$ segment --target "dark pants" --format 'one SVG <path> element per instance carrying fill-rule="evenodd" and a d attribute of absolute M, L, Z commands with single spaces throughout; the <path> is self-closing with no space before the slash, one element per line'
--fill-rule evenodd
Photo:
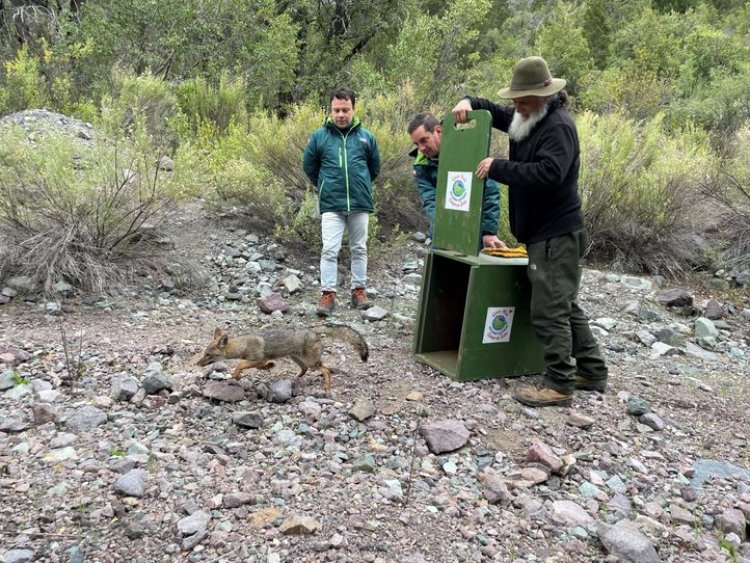
<path fill-rule="evenodd" d="M 527 274 L 532 286 L 531 303 L 531 322 L 535 333 L 544 350 L 546 369 L 543 382 L 546 386 L 563 393 L 572 393 L 575 388 L 575 377 L 576 373 L 593 380 L 607 379 L 608 371 L 595 339 L 590 329 L 587 317 L 576 301 L 581 273 L 580 260 L 588 244 L 588 236 L 584 229 L 569 234 L 527 245 L 529 260 Z"/>

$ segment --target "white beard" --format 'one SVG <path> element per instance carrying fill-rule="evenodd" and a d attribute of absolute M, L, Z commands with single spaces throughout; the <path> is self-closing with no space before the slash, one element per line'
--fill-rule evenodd
<path fill-rule="evenodd" d="M 519 142 L 527 137 L 539 121 L 541 121 L 546 115 L 548 111 L 548 106 L 546 103 L 542 108 L 535 113 L 531 114 L 528 118 L 524 119 L 522 115 L 516 111 L 514 113 L 512 121 L 508 130 L 508 134 L 511 140 Z"/>

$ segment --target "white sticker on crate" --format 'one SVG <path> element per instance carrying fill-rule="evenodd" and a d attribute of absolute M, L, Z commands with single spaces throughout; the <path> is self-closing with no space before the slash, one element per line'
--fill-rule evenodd
<path fill-rule="evenodd" d="M 448 171 L 447 186 L 445 204 L 445 208 L 449 210 L 454 210 L 467 212 L 470 211 L 471 190 L 473 174 L 470 172 L 460 172 Z"/>
<path fill-rule="evenodd" d="M 488 307 L 483 338 L 483 344 L 509 342 L 511 333 L 514 313 L 514 307 Z"/>

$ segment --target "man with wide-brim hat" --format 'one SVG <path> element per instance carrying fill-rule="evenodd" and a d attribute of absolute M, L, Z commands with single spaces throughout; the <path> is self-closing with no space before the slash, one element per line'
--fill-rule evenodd
<path fill-rule="evenodd" d="M 552 77 L 545 59 L 536 56 L 522 59 L 514 69 L 510 85 L 497 93 L 500 97 L 512 100 L 513 106 L 499 105 L 488 100 L 469 96 L 461 100 L 452 110 L 456 123 L 466 123 L 469 110 L 485 109 L 491 113 L 494 127 L 509 134 L 509 158 L 486 158 L 479 163 L 476 173 L 480 178 L 489 178 L 509 186 L 509 216 L 511 231 L 518 241 L 526 245 L 529 257 L 528 276 L 531 283 L 531 320 L 534 331 L 543 348 L 546 368 L 540 385 L 518 387 L 515 398 L 529 406 L 563 406 L 571 404 L 576 389 L 604 392 L 607 384 L 608 371 L 585 314 L 577 302 L 580 279 L 580 260 L 588 245 L 578 190 L 580 151 L 577 130 L 567 107 L 566 80 Z"/>

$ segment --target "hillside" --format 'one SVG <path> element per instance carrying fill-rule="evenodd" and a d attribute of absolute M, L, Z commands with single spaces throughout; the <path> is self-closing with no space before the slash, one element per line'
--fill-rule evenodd
<path fill-rule="evenodd" d="M 330 395 L 323 394 L 320 374 L 309 374 L 291 386 L 298 367 L 285 359 L 269 372 L 248 370 L 238 386 L 227 381 L 232 362 L 203 369 L 194 364 L 217 326 L 234 334 L 263 327 L 315 326 L 317 256 L 305 256 L 208 214 L 195 202 L 170 226 L 174 251 L 206 285 L 183 292 L 174 278 L 144 275 L 140 284 L 120 298 L 97 301 L 68 296 L 56 303 L 16 295 L 0 308 L 0 521 L 0 560 L 7 561 L 358 561 L 383 562 L 522 561 L 750 561 L 747 531 L 750 509 L 748 318 L 746 297 L 730 292 L 694 296 L 694 306 L 666 307 L 669 298 L 653 279 L 587 269 L 580 298 L 595 326 L 613 376 L 607 394 L 579 393 L 571 409 L 526 409 L 510 398 L 517 379 L 457 383 L 413 360 L 411 343 L 424 247 L 412 240 L 370 266 L 375 302 L 389 314 L 372 323 L 350 309 L 340 308 L 334 319 L 359 329 L 371 346 L 370 362 L 362 364 L 349 346 L 335 342 L 327 346 L 326 359 L 335 369 Z M 466 442 L 456 451 L 433 454 L 425 437 L 446 419 L 458 437 L 467 430 Z M 284 313 L 262 314 L 255 298 L 276 289 L 290 308 Z"/>

